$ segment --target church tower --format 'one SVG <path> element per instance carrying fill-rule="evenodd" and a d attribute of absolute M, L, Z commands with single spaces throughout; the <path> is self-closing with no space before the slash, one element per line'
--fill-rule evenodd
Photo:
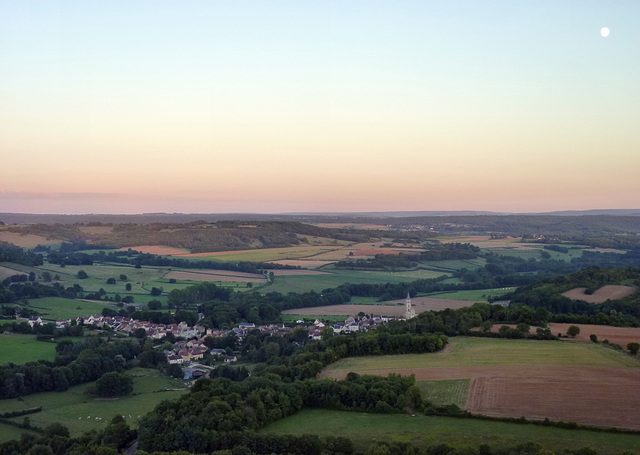
<path fill-rule="evenodd" d="M 410 294 L 408 292 L 406 300 L 406 306 L 405 319 L 410 319 L 415 317 L 416 315 L 415 310 L 413 310 L 411 300 Z"/>

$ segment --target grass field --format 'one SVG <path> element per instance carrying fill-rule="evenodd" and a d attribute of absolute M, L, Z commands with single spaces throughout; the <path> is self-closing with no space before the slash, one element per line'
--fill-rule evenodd
<path fill-rule="evenodd" d="M 25 433 L 32 434 L 37 437 L 38 435 L 37 433 L 29 431 L 9 425 L 0 423 L 0 443 L 15 439 L 16 440 L 20 440 L 22 434 Z"/>
<path fill-rule="evenodd" d="M 20 401 L 16 399 L 8 400 L 0 400 L 0 413 L 42 406 L 44 411 L 29 415 L 32 425 L 44 427 L 54 422 L 61 423 L 69 428 L 73 436 L 85 431 L 103 428 L 113 416 L 119 414 L 124 416 L 127 423 L 133 426 L 137 426 L 138 417 L 147 413 L 163 400 L 175 399 L 187 390 L 161 391 L 163 389 L 173 389 L 184 388 L 181 381 L 160 376 L 156 370 L 138 368 L 127 372 L 135 378 L 133 395 L 116 399 L 96 399 L 86 395 L 85 391 L 92 384 L 86 384 L 74 387 L 65 392 L 51 392 L 28 395 Z M 21 421 L 22 417 L 18 417 L 13 420 Z M 97 416 L 103 420 L 96 420 Z"/>
<path fill-rule="evenodd" d="M 455 404 L 461 409 L 465 409 L 467 400 L 470 383 L 470 379 L 451 379 L 449 380 L 417 381 L 417 384 L 421 391 L 424 399 L 438 406 L 442 405 Z"/>
<path fill-rule="evenodd" d="M 425 278 L 435 278 L 443 275 L 446 273 L 427 270 L 419 270 L 399 272 L 368 271 L 350 270 L 343 270 L 332 268 L 323 268 L 322 271 L 328 273 L 320 275 L 280 276 L 276 277 L 273 284 L 262 289 L 263 293 L 274 292 L 306 292 L 311 290 L 320 291 L 327 288 L 333 288 L 348 282 L 353 283 L 376 284 L 390 282 L 394 283 L 409 282 Z"/>
<path fill-rule="evenodd" d="M 268 262 L 280 260 L 305 258 L 312 257 L 341 247 L 336 240 L 336 246 L 300 246 L 277 248 L 271 248 L 223 252 L 207 254 L 203 253 L 176 256 L 191 260 L 209 260 L 232 261 Z"/>
<path fill-rule="evenodd" d="M 440 417 L 414 416 L 403 414 L 375 414 L 315 409 L 307 409 L 285 419 L 276 422 L 264 428 L 261 432 L 276 434 L 318 434 L 324 436 L 344 436 L 353 439 L 357 449 L 364 450 L 372 443 L 378 441 L 389 441 L 408 442 L 424 447 L 446 443 L 458 448 L 488 444 L 493 447 L 515 446 L 527 442 L 533 442 L 558 453 L 568 449 L 576 449 L 587 446 L 595 449 L 603 455 L 616 455 L 626 451 L 638 455 L 640 444 L 640 435 L 615 434 L 585 430 L 570 430 L 533 425 Z"/>
<path fill-rule="evenodd" d="M 0 365 L 6 362 L 11 362 L 17 364 L 23 364 L 31 361 L 44 360 L 54 361 L 56 353 L 55 348 L 56 344 L 37 340 L 35 335 L 4 334 L 0 334 Z"/>
<path fill-rule="evenodd" d="M 38 311 L 43 319 L 54 321 L 58 319 L 68 319 L 80 316 L 87 316 L 101 313 L 102 309 L 106 306 L 113 309 L 117 309 L 115 306 L 111 305 L 88 301 L 69 299 L 57 297 L 47 297 L 38 299 L 29 299 L 29 307 Z"/>
<path fill-rule="evenodd" d="M 497 297 L 513 291 L 516 287 L 510 287 L 506 288 L 498 288 L 474 290 L 466 290 L 451 292 L 444 292 L 424 294 L 426 296 L 450 299 L 461 300 L 481 301 L 485 301 L 490 297 Z"/>
<path fill-rule="evenodd" d="M 459 260 L 428 261 L 420 262 L 421 266 L 438 270 L 451 271 L 463 269 L 474 270 L 484 266 L 486 264 L 486 260 L 482 258 L 475 258 L 477 259 Z"/>
<path fill-rule="evenodd" d="M 399 355 L 370 357 L 345 358 L 329 366 L 326 371 L 328 376 L 333 372 L 352 371 L 362 373 L 369 371 L 396 369 L 402 370 L 415 368 L 460 367 L 495 365 L 560 366 L 623 367 L 640 368 L 640 361 L 627 355 L 599 345 L 567 341 L 511 340 L 501 339 L 462 337 L 450 338 L 450 344 L 444 351 L 436 353 Z"/>

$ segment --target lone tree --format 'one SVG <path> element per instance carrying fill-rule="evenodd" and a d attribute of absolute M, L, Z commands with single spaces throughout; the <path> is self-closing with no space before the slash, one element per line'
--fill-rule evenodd
<path fill-rule="evenodd" d="M 96 394 L 100 397 L 109 397 L 124 396 L 130 394 L 133 390 L 133 379 L 129 376 L 116 372 L 104 373 L 96 382 L 95 389 Z"/>
<path fill-rule="evenodd" d="M 572 325 L 567 330 L 567 335 L 573 337 L 577 336 L 580 332 L 580 328 L 578 326 Z"/>
<path fill-rule="evenodd" d="M 593 334 L 590 335 L 590 340 L 595 343 L 599 342 L 598 341 L 597 335 Z"/>
<path fill-rule="evenodd" d="M 639 352 L 640 348 L 640 344 L 636 342 L 632 342 L 627 344 L 627 348 L 631 354 L 635 356 Z"/>
<path fill-rule="evenodd" d="M 79 270 L 81 271 L 78 271 L 77 276 L 79 279 L 84 279 L 88 278 L 88 274 L 83 270 Z"/>
<path fill-rule="evenodd" d="M 126 281 L 127 279 L 127 275 L 123 274 L 122 273 L 119 277 L 121 281 Z"/>

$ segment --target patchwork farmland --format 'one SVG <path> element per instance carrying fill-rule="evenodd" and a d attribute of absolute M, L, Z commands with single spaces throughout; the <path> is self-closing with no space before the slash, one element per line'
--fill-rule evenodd
<path fill-rule="evenodd" d="M 486 415 L 572 421 L 584 424 L 608 427 L 612 426 L 640 430 L 640 422 L 636 417 L 640 402 L 639 396 L 628 391 L 640 388 L 640 360 L 600 345 L 571 342 L 469 338 L 452 338 L 450 345 L 442 352 L 434 354 L 417 354 L 343 359 L 325 369 L 321 375 L 325 377 L 343 378 L 351 371 L 363 374 L 387 375 L 391 373 L 414 374 L 417 380 L 471 379 L 466 408 L 472 412 Z"/>

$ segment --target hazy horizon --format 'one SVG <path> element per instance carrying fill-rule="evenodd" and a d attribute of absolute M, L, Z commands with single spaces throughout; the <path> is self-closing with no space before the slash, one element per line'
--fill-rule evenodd
<path fill-rule="evenodd" d="M 475 210 L 503 212 L 536 212 L 633 207 L 640 198 L 640 108 L 640 60 L 632 57 L 640 46 L 640 3 L 632 1 L 450 2 L 288 1 L 194 2 L 0 1 L 0 151 L 0 212 L 48 213 L 241 212 L 261 213 L 438 210 Z M 599 33 L 604 25 L 612 31 L 607 38 Z"/>

